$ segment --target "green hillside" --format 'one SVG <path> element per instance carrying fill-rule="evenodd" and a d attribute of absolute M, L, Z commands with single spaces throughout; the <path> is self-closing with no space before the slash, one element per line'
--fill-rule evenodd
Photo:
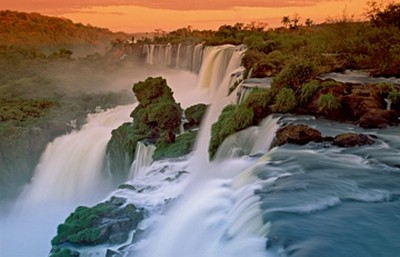
<path fill-rule="evenodd" d="M 86 45 L 92 45 L 101 46 L 104 44 L 108 44 L 113 40 L 120 38 L 125 38 L 127 35 L 123 33 L 114 33 L 107 29 L 94 27 L 89 25 L 84 25 L 80 23 L 74 23 L 69 19 L 45 16 L 37 13 L 28 13 L 6 10 L 0 11 L 0 45 L 7 46 L 28 46 L 37 48 L 54 47 L 64 46 L 68 47 Z"/>

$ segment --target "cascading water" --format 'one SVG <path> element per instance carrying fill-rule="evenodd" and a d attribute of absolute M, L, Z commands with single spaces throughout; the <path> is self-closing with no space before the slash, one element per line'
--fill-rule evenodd
<path fill-rule="evenodd" d="M 203 49 L 203 44 L 190 45 L 181 45 L 183 44 L 173 45 L 169 43 L 164 45 L 156 44 L 144 45 L 143 53 L 146 57 L 146 63 L 152 65 L 158 65 L 170 68 L 175 68 L 181 70 L 186 70 L 197 74 L 199 71 L 202 63 Z"/>
<path fill-rule="evenodd" d="M 78 204 L 90 204 L 104 197 L 111 189 L 111 185 L 107 183 L 105 176 L 102 172 L 102 167 L 107 143 L 111 136 L 111 130 L 128 120 L 133 106 L 123 106 L 100 113 L 88 115 L 88 122 L 82 129 L 60 137 L 49 143 L 36 169 L 31 183 L 21 195 L 14 208 L 6 219 L 1 222 L 2 228 L 0 243 L 2 255 L 23 257 L 34 256 L 45 256 L 49 252 L 50 242 L 56 227 Z M 14 243 L 10 241 L 17 239 L 24 243 L 24 247 L 16 248 Z"/>
<path fill-rule="evenodd" d="M 201 128 L 196 145 L 196 151 L 198 156 L 201 156 L 203 162 L 207 162 L 209 139 L 210 141 L 211 126 L 217 119 L 223 108 L 230 103 L 234 103 L 235 99 L 228 94 L 230 85 L 232 82 L 232 75 L 239 69 L 241 69 L 241 59 L 244 52 L 243 48 L 239 46 L 223 45 L 225 46 L 210 47 L 205 49 L 203 59 L 203 63 L 199 75 L 198 88 L 204 90 L 204 89 L 208 90 L 212 97 L 212 104 L 207 111 L 202 123 Z"/>
<path fill-rule="evenodd" d="M 246 155 L 253 155 L 259 153 L 265 153 L 270 149 L 274 139 L 275 133 L 279 127 L 278 122 L 280 119 L 271 115 L 262 121 L 259 127 L 251 127 L 234 134 L 225 139 L 218 149 L 216 154 L 215 159 L 221 161 L 219 160 L 229 159 Z"/>
<path fill-rule="evenodd" d="M 137 154 L 144 157 L 145 164 L 137 169 L 124 190 L 122 186 L 111 195 L 121 197 L 143 210 L 145 217 L 137 229 L 145 231 L 136 238 L 131 238 L 122 245 L 104 245 L 92 250 L 89 246 L 82 250 L 82 256 L 106 256 L 106 250 L 111 249 L 126 257 L 170 257 L 174 256 L 201 257 L 219 256 L 224 257 L 266 257 L 271 256 L 302 257 L 319 256 L 330 257 L 353 256 L 373 257 L 380 256 L 388 257 L 397 256 L 400 251 L 400 244 L 397 233 L 400 229 L 398 211 L 399 207 L 400 138 L 397 127 L 381 130 L 360 130 L 349 124 L 321 121 L 308 117 L 281 117 L 282 123 L 298 123 L 307 124 L 320 130 L 324 136 L 334 136 L 339 133 L 350 131 L 362 132 L 375 135 L 375 144 L 349 149 L 314 142 L 304 146 L 286 145 L 269 150 L 274 132 L 278 127 L 277 118 L 269 117 L 258 127 L 250 128 L 233 136 L 240 140 L 248 137 L 248 144 L 223 142 L 220 152 L 231 152 L 236 147 L 240 146 L 240 158 L 232 158 L 226 153 L 219 163 L 208 163 L 207 152 L 211 125 L 216 119 L 225 105 L 237 101 L 228 96 L 228 89 L 236 71 L 240 70 L 240 60 L 243 49 L 231 46 L 209 47 L 203 52 L 203 60 L 197 88 L 180 87 L 179 94 L 183 102 L 191 96 L 208 92 L 213 103 L 209 109 L 200 131 L 195 153 L 180 159 L 157 161 L 148 166 L 150 149 L 143 147 L 137 150 Z M 18 222 L 18 215 L 14 216 L 15 221 L 2 226 L 0 237 L 1 253 L 7 256 L 45 256 L 51 238 L 45 238 L 46 245 L 37 246 L 37 231 L 44 231 L 53 237 L 56 225 L 50 222 L 48 216 L 41 217 L 44 209 L 53 211 L 52 219 L 60 223 L 75 206 L 62 206 L 62 212 L 55 211 L 61 206 L 46 203 L 26 212 L 30 218 L 24 223 Z M 167 58 L 168 54 L 148 45 L 148 60 L 156 62 L 156 58 Z M 25 245 L 19 249 L 8 241 L 17 238 Z M 170 52 L 186 53 L 188 49 L 183 46 Z M 185 63 L 178 59 L 171 58 L 177 63 Z M 215 69 L 207 69 L 208 65 L 214 65 Z M 26 234 L 26 226 L 33 228 Z M 44 250 L 39 252 L 31 251 L 38 248 Z M 124 118 L 128 119 L 131 107 Z M 13 248 L 3 248 L 9 245 Z"/>
<path fill-rule="evenodd" d="M 22 197 L 27 203 L 33 204 L 52 201 L 73 202 L 84 197 L 90 198 L 94 192 L 99 192 L 99 188 L 103 187 L 107 180 L 102 172 L 102 167 L 107 143 L 111 137 L 111 130 L 114 129 L 124 122 L 129 121 L 129 114 L 134 106 L 122 106 L 106 112 L 88 115 L 88 123 L 82 127 L 79 131 L 74 131 L 69 134 L 60 137 L 49 143 L 35 171 L 31 184 L 23 194 Z"/>
<path fill-rule="evenodd" d="M 140 171 L 151 164 L 153 161 L 152 155 L 153 156 L 155 150 L 155 146 L 151 144 L 147 145 L 143 142 L 139 141 L 136 146 L 134 160 L 131 166 L 130 173 L 129 171 L 128 179 L 133 179 L 133 178 L 138 176 Z"/>

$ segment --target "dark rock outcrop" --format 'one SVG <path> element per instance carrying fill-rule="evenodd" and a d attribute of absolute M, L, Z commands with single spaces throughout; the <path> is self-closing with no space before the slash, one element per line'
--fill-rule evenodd
<path fill-rule="evenodd" d="M 280 129 L 276 132 L 276 138 L 275 145 L 279 146 L 288 143 L 304 145 L 312 141 L 316 141 L 318 142 L 322 141 L 322 137 L 320 132 L 317 130 L 309 127 L 305 125 L 292 125 L 292 124 Z"/>
<path fill-rule="evenodd" d="M 396 111 L 390 110 L 375 109 L 371 109 L 367 112 L 360 118 L 358 122 L 361 127 L 366 128 L 384 128 L 388 126 L 398 125 L 397 124 L 399 123 L 398 114 L 397 115 Z"/>
<path fill-rule="evenodd" d="M 352 147 L 366 145 L 372 144 L 374 141 L 368 136 L 363 134 L 349 133 L 344 133 L 336 136 L 333 140 L 333 144 L 342 147 Z"/>

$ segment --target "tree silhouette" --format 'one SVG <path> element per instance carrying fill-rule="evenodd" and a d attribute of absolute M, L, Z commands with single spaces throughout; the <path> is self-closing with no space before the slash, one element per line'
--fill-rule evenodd
<path fill-rule="evenodd" d="M 282 19 L 281 23 L 287 28 L 288 27 L 290 23 L 290 19 L 289 16 L 284 16 Z"/>

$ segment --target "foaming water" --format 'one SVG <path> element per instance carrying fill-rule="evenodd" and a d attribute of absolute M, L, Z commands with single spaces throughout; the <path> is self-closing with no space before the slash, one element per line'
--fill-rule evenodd
<path fill-rule="evenodd" d="M 259 197 L 254 195 L 254 190 L 261 187 L 255 183 L 245 183 L 237 188 L 233 182 L 236 174 L 240 174 L 250 163 L 244 160 L 231 161 L 226 163 L 217 165 L 210 164 L 197 167 L 190 162 L 188 168 L 191 174 L 187 179 L 187 185 L 183 188 L 179 198 L 169 206 L 165 215 L 159 217 L 157 224 L 147 237 L 147 242 L 141 248 L 133 250 L 128 256 L 137 256 L 144 257 L 157 256 L 164 257 L 181 256 L 204 257 L 219 256 L 223 257 L 228 256 L 266 256 L 264 249 L 268 227 L 262 223 L 259 206 Z"/>

